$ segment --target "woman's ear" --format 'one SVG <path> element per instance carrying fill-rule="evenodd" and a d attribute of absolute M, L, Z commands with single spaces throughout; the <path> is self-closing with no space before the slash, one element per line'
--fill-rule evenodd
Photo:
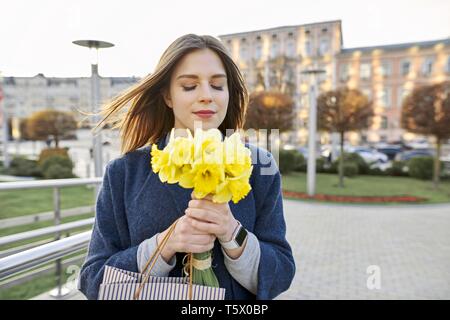
<path fill-rule="evenodd" d="M 169 90 L 164 90 L 162 93 L 164 101 L 165 101 L 166 105 L 170 108 L 172 108 L 172 102 L 170 97 L 170 93 Z"/>

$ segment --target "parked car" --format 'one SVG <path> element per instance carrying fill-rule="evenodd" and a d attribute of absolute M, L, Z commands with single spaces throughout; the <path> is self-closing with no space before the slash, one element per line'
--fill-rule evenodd
<path fill-rule="evenodd" d="M 388 159 L 390 160 L 394 160 L 397 154 L 402 152 L 403 150 L 402 146 L 400 145 L 382 145 L 384 146 L 380 146 L 376 147 L 376 150 L 386 155 L 387 155 Z"/>
<path fill-rule="evenodd" d="M 352 152 L 359 154 L 368 164 L 379 163 L 385 163 L 389 160 L 387 155 L 376 150 L 368 147 L 356 147 L 352 148 L 349 148 L 349 151 Z"/>
<path fill-rule="evenodd" d="M 369 164 L 380 163 L 387 163 L 388 161 L 388 156 L 383 153 L 379 152 L 376 150 L 369 147 L 357 146 L 358 147 L 349 146 L 345 146 L 343 150 L 347 153 L 356 153 L 362 157 L 365 161 L 365 162 Z M 322 156 L 327 157 L 330 155 L 330 150 L 326 149 L 325 149 L 323 150 L 322 151 Z M 339 148 L 336 153 L 336 156 L 339 157 L 340 153 L 340 152 Z"/>
<path fill-rule="evenodd" d="M 399 153 L 396 155 L 395 160 L 400 161 L 407 161 L 415 157 L 434 157 L 435 153 L 432 149 L 412 149 L 414 150 L 410 150 Z"/>

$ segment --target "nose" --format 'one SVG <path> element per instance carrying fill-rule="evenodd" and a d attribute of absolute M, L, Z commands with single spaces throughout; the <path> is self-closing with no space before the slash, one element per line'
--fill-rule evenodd
<path fill-rule="evenodd" d="M 209 86 L 209 83 L 205 83 L 201 85 L 201 89 L 199 95 L 199 101 L 203 103 L 208 104 L 212 102 L 212 97 L 211 90 Z"/>

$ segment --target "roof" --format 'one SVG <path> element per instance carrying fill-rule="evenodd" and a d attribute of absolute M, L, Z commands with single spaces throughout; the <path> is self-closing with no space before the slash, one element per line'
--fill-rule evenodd
<path fill-rule="evenodd" d="M 349 48 L 345 48 L 341 50 L 340 54 L 345 54 L 352 53 L 356 51 L 367 52 L 372 51 L 378 49 L 386 51 L 395 51 L 399 50 L 408 49 L 412 47 L 417 46 L 422 49 L 432 47 L 437 44 L 442 43 L 445 45 L 450 45 L 450 37 L 448 38 L 434 40 L 418 42 L 414 42 L 397 44 L 382 45 L 378 46 L 363 47 Z"/>

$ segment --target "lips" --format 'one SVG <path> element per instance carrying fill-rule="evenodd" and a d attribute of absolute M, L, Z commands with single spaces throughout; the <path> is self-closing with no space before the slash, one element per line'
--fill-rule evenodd
<path fill-rule="evenodd" d="M 214 116 L 216 112 L 215 112 L 211 110 L 198 110 L 200 111 L 193 112 L 196 116 L 202 119 L 209 119 L 213 117 Z"/>
<path fill-rule="evenodd" d="M 200 110 L 196 112 L 194 112 L 194 114 L 201 115 L 212 115 L 216 113 L 217 112 L 215 112 L 211 110 Z"/>

